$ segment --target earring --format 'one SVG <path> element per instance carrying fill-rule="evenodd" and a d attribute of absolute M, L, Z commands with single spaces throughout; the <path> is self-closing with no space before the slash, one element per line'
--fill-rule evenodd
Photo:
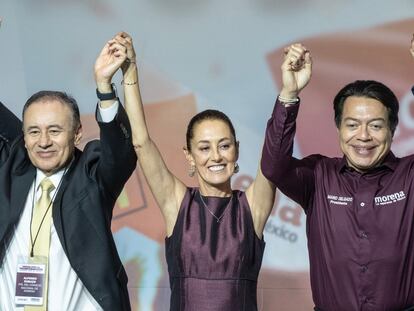
<path fill-rule="evenodd" d="M 234 173 L 237 174 L 238 173 L 240 169 L 238 163 L 235 163 L 234 168 Z"/>
<path fill-rule="evenodd" d="M 194 177 L 196 169 L 194 165 L 191 165 L 188 171 L 188 175 L 191 177 Z"/>

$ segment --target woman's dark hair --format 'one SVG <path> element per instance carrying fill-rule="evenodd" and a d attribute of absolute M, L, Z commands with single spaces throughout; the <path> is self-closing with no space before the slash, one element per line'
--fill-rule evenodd
<path fill-rule="evenodd" d="M 194 127 L 198 124 L 205 120 L 220 120 L 227 124 L 234 138 L 234 139 L 236 143 L 236 136 L 234 127 L 227 115 L 220 111 L 211 109 L 209 109 L 201 112 L 192 117 L 187 127 L 186 138 L 186 146 L 188 151 L 191 151 L 191 140 L 194 136 Z"/>
<path fill-rule="evenodd" d="M 344 103 L 347 98 L 351 96 L 371 98 L 379 101 L 385 106 L 388 112 L 388 120 L 390 129 L 393 135 L 398 124 L 398 119 L 399 103 L 397 98 L 393 92 L 385 85 L 379 82 L 371 80 L 358 80 L 351 83 L 342 88 L 335 97 L 334 101 L 335 121 L 337 128 L 339 128 L 341 123 Z"/>
<path fill-rule="evenodd" d="M 72 113 L 73 129 L 75 130 L 81 125 L 79 109 L 76 100 L 71 96 L 64 92 L 43 90 L 36 93 L 31 96 L 26 102 L 23 108 L 22 117 L 24 121 L 24 115 L 28 107 L 33 103 L 45 100 L 56 100 L 60 102 L 68 107 Z"/>

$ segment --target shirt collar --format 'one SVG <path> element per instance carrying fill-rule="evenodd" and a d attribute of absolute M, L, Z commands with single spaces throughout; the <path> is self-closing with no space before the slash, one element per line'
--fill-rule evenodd
<path fill-rule="evenodd" d="M 66 168 L 64 168 L 53 174 L 49 176 L 46 176 L 41 170 L 37 168 L 36 173 L 36 188 L 37 190 L 42 180 L 46 177 L 48 177 L 53 184 L 56 190 L 65 172 Z"/>
<path fill-rule="evenodd" d="M 61 180 L 66 173 L 72 165 L 74 161 L 75 157 L 73 157 L 69 164 L 53 174 L 49 176 L 46 176 L 41 170 L 37 168 L 36 171 L 36 177 L 35 184 L 36 188 L 37 190 L 42 180 L 46 177 L 48 177 L 53 184 L 56 190 L 59 185 L 61 182 Z"/>
<path fill-rule="evenodd" d="M 398 158 L 390 151 L 384 159 L 381 165 L 369 171 L 369 172 L 373 172 L 378 170 L 382 170 L 384 168 L 388 168 L 394 171 L 395 170 L 398 163 Z M 338 172 L 340 173 L 345 171 L 346 170 L 354 170 L 353 168 L 349 167 L 345 156 L 343 156 L 339 164 L 338 168 Z"/>

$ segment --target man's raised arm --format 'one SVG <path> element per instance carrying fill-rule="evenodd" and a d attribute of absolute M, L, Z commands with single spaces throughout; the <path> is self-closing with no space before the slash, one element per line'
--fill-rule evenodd
<path fill-rule="evenodd" d="M 7 157 L 10 146 L 15 139 L 22 133 L 22 124 L 20 120 L 7 108 L 0 102 L 0 165 Z"/>
<path fill-rule="evenodd" d="M 300 92 L 308 83 L 311 77 L 312 65 L 309 51 L 302 44 L 294 44 L 285 49 L 284 61 L 281 67 L 282 75 L 282 88 L 275 105 L 272 115 L 267 124 L 264 144 L 262 153 L 261 168 L 263 175 L 276 185 L 283 193 L 302 205 L 306 201 L 307 195 L 311 191 L 312 187 L 311 182 L 307 187 L 303 187 L 306 191 L 298 191 L 298 184 L 304 185 L 308 181 L 313 181 L 312 175 L 313 159 L 299 160 L 293 157 L 293 145 L 296 128 L 296 119 L 299 108 L 299 100 L 298 96 Z"/>

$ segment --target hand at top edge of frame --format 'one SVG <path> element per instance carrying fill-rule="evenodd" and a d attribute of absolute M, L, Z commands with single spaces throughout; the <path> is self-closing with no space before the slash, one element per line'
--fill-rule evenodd
<path fill-rule="evenodd" d="M 280 97 L 287 99 L 296 99 L 301 91 L 309 82 L 311 77 L 312 71 L 312 61 L 311 56 L 309 50 L 305 46 L 300 43 L 295 43 L 284 49 L 284 58 L 283 62 L 281 66 L 282 76 L 282 89 L 280 93 Z"/>

